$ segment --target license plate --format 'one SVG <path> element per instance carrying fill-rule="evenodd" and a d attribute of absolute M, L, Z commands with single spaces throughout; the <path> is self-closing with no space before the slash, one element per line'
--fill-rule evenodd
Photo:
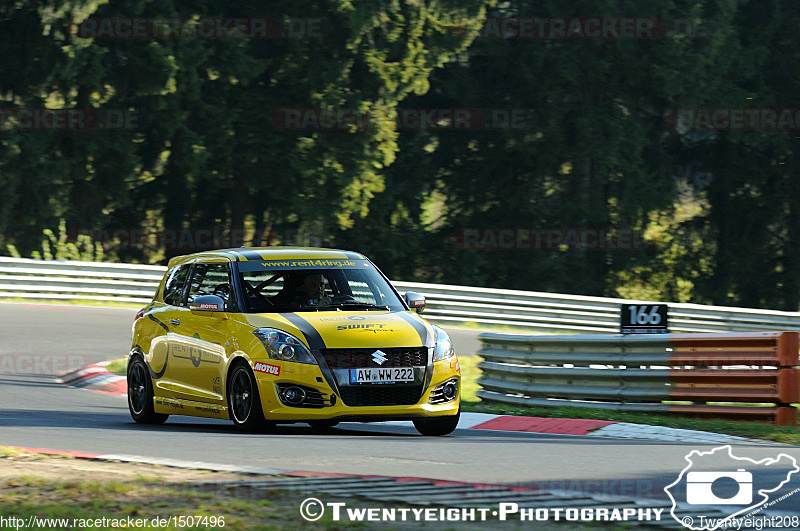
<path fill-rule="evenodd" d="M 397 383 L 401 382 L 406 383 L 414 381 L 414 372 L 413 368 L 407 367 L 401 368 L 366 368 L 350 369 L 350 384 L 366 384 Z"/>

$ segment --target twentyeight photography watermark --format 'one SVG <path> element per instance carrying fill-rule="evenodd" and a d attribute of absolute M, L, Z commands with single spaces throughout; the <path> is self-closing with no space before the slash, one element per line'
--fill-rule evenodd
<path fill-rule="evenodd" d="M 544 508 L 522 507 L 516 502 L 502 502 L 492 506 L 463 508 L 465 507 L 353 507 L 344 502 L 324 502 L 317 498 L 308 498 L 301 503 L 300 510 L 301 517 L 310 522 L 315 522 L 327 514 L 335 522 L 411 522 L 422 523 L 445 522 L 479 522 L 496 521 L 543 522 L 549 521 L 560 522 L 637 522 L 661 520 L 663 509 L 657 508 L 602 508 L 599 501 L 597 507 L 559 507 L 554 503 L 554 507 Z"/>
<path fill-rule="evenodd" d="M 686 456 L 687 465 L 675 481 L 663 489 L 672 501 L 671 516 L 688 529 L 700 531 L 713 531 L 717 529 L 766 528 L 800 528 L 800 513 L 786 511 L 788 507 L 797 507 L 797 500 L 788 500 L 800 492 L 800 482 L 796 473 L 800 470 L 794 457 L 783 452 L 776 457 L 758 460 L 734 455 L 731 445 L 726 445 L 707 451 L 694 450 Z M 711 516 L 712 509 L 717 516 Z"/>

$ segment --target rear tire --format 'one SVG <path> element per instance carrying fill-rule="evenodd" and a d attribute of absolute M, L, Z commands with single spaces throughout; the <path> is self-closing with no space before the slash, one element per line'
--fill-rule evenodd
<path fill-rule="evenodd" d="M 264 418 L 260 397 L 254 375 L 249 366 L 243 362 L 237 362 L 231 370 L 228 381 L 227 390 L 227 398 L 230 417 L 236 430 L 244 432 L 252 432 L 265 429 L 267 424 Z"/>
<path fill-rule="evenodd" d="M 128 403 L 130 412 L 132 417 L 135 422 L 145 424 L 162 424 L 168 419 L 169 415 L 154 412 L 154 395 L 152 381 L 150 377 L 148 367 L 140 356 L 133 356 L 129 362 L 127 370 Z"/>
<path fill-rule="evenodd" d="M 419 433 L 426 436 L 440 436 L 452 433 L 457 427 L 460 417 L 460 407 L 458 413 L 452 416 L 448 416 L 418 419 L 414 419 L 413 424 Z"/>

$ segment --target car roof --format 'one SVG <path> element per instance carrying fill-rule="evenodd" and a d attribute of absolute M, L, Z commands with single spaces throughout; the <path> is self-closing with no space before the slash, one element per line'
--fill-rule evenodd
<path fill-rule="evenodd" d="M 367 258 L 363 255 L 352 251 L 325 248 L 303 247 L 290 247 L 275 246 L 271 247 L 246 247 L 212 250 L 174 257 L 170 260 L 168 266 L 171 267 L 197 259 L 213 261 L 250 261 L 273 260 L 306 259 L 355 259 L 362 260 Z"/>

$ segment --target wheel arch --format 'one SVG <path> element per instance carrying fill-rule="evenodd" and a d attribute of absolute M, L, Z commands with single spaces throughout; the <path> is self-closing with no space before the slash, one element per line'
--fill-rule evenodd
<path fill-rule="evenodd" d="M 240 364 L 244 364 L 249 367 L 252 373 L 253 361 L 246 353 L 239 351 L 229 358 L 225 371 L 225 385 L 224 392 L 226 397 L 231 376 L 234 368 Z"/>
<path fill-rule="evenodd" d="M 136 358 L 140 358 L 148 369 L 148 375 L 152 379 L 152 375 L 150 374 L 150 369 L 144 354 L 143 349 L 136 343 L 131 349 L 129 353 L 127 358 L 126 373 L 126 378 L 129 373 L 132 361 Z"/>

